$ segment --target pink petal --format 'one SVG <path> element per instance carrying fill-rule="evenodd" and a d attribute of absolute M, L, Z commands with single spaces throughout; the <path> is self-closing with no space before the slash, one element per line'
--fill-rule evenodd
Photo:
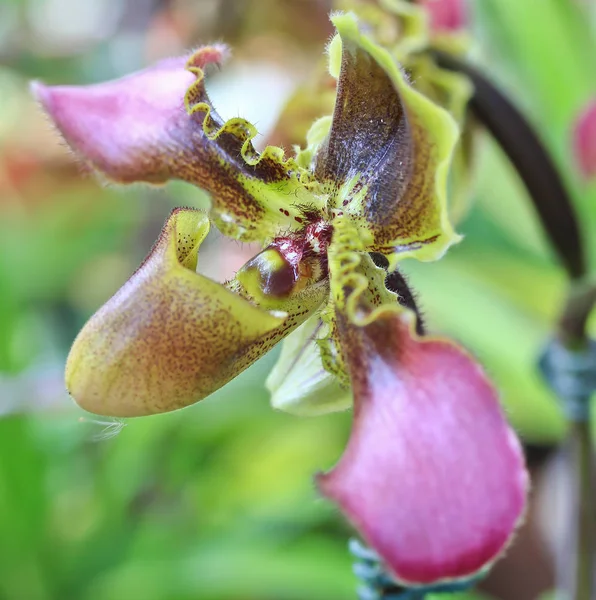
<path fill-rule="evenodd" d="M 447 33 L 456 32 L 465 28 L 468 22 L 468 16 L 465 0 L 419 0 L 419 3 L 425 7 L 429 15 L 431 30 L 436 33 Z"/>
<path fill-rule="evenodd" d="M 32 82 L 32 91 L 56 125 L 70 146 L 86 160 L 110 179 L 123 183 L 138 181 L 161 183 L 172 177 L 177 153 L 185 152 L 184 130 L 189 128 L 190 119 L 184 108 L 184 95 L 196 77 L 185 68 L 187 56 L 162 61 L 151 67 L 121 79 L 88 86 L 62 86 L 48 87 L 39 82 Z M 206 47 L 200 55 L 204 64 L 223 60 L 224 50 L 221 46 Z"/>
<path fill-rule="evenodd" d="M 575 158 L 581 173 L 587 180 L 596 176 L 596 99 L 593 99 L 585 108 L 581 113 L 575 124 L 573 134 L 573 142 Z"/>
<path fill-rule="evenodd" d="M 152 67 L 118 80 L 89 86 L 69 86 L 47 87 L 40 83 L 32 83 L 32 91 L 73 150 L 108 179 L 121 183 L 143 182 L 162 183 L 170 179 L 179 179 L 196 185 L 211 193 L 211 219 L 224 234 L 247 243 L 277 236 L 280 230 L 289 231 L 301 230 L 302 204 L 310 203 L 313 197 L 302 184 L 301 177 L 304 173 L 291 158 L 286 158 L 281 148 L 267 147 L 259 154 L 251 142 L 258 130 L 244 119 L 236 118 L 225 121 L 215 111 L 205 88 L 205 65 L 222 62 L 226 54 L 225 46 L 202 46 L 188 57 L 165 60 Z"/>
<path fill-rule="evenodd" d="M 496 393 L 478 364 L 464 351 L 447 340 L 415 338 L 403 318 L 394 312 L 387 312 L 365 327 L 347 325 L 346 318 L 339 321 L 343 346 L 346 350 L 354 389 L 355 407 L 353 430 L 345 453 L 334 470 L 317 478 L 323 494 L 337 503 L 368 543 L 381 557 L 397 580 L 405 584 L 427 584 L 470 576 L 496 559 L 506 546 L 523 514 L 528 483 L 520 444 L 503 416 Z"/>

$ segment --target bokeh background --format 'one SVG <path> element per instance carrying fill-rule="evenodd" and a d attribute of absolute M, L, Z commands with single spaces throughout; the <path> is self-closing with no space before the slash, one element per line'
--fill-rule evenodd
<path fill-rule="evenodd" d="M 264 380 L 276 357 L 276 350 L 214 396 L 184 411 L 121 423 L 97 420 L 75 407 L 63 390 L 62 373 L 66 353 L 80 326 L 127 278 L 148 251 L 170 210 L 178 205 L 205 206 L 208 200 L 201 191 L 177 183 L 159 189 L 103 187 L 68 152 L 28 94 L 28 80 L 40 79 L 48 83 L 88 83 L 115 77 L 208 41 L 224 40 L 235 48 L 231 62 L 208 83 L 214 103 L 225 117 L 242 115 L 255 123 L 265 141 L 292 91 L 313 72 L 331 32 L 326 15 L 331 3 L 319 0 L 0 0 L 0 600 L 347 600 L 356 597 L 346 541 L 351 532 L 338 513 L 316 495 L 311 474 L 330 467 L 340 455 L 350 427 L 350 413 L 304 420 L 270 410 Z M 516 175 L 495 144 L 483 138 L 477 154 L 476 185 L 469 214 L 459 227 L 466 239 L 437 264 L 407 264 L 407 270 L 431 329 L 451 334 L 477 354 L 497 383 L 510 418 L 526 444 L 534 478 L 533 500 L 528 524 L 509 553 L 478 592 L 453 598 L 525 600 L 544 598 L 553 584 L 552 552 L 558 529 L 557 481 L 549 458 L 566 431 L 557 403 L 537 374 L 536 363 L 564 297 L 565 280 Z M 596 10 L 590 0 L 469 0 L 473 59 L 505 89 L 529 118 L 561 167 L 592 249 L 596 238 L 596 187 L 581 183 L 571 150 L 571 129 L 578 112 L 596 92 Z M 206 272 L 234 271 L 247 255 L 247 249 L 214 234 L 201 257 Z"/>

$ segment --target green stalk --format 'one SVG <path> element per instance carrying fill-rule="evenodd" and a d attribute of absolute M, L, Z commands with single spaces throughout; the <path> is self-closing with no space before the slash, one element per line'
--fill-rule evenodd
<path fill-rule="evenodd" d="M 594 572 L 596 552 L 596 512 L 595 508 L 596 488 L 595 474 L 596 462 L 591 434 L 589 405 L 592 391 L 588 385 L 585 390 L 577 390 L 577 398 L 571 399 L 579 406 L 586 405 L 586 413 L 583 419 L 572 422 L 564 454 L 564 463 L 572 471 L 571 506 L 570 522 L 567 534 L 573 552 L 569 556 L 561 555 L 559 567 L 559 588 L 563 593 L 562 600 L 594 600 L 596 596 L 596 580 Z M 583 286 L 579 290 L 572 288 L 559 323 L 559 338 L 564 347 L 578 356 L 585 355 L 589 350 L 589 340 L 586 330 L 586 324 L 596 298 L 596 290 L 592 287 Z M 596 365 L 591 365 L 595 370 Z"/>
<path fill-rule="evenodd" d="M 574 425 L 571 436 L 573 447 L 572 463 L 576 468 L 576 491 L 578 502 L 577 525 L 578 536 L 576 542 L 577 553 L 576 558 L 574 582 L 575 588 L 570 595 L 578 600 L 594 600 L 594 549 L 596 542 L 594 527 L 596 515 L 594 511 L 594 462 L 589 421 L 584 421 Z"/>

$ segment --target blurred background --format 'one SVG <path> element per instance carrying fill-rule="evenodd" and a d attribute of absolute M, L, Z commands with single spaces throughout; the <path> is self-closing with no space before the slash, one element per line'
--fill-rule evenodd
<path fill-rule="evenodd" d="M 62 373 L 70 343 L 86 319 L 117 290 L 149 250 L 171 208 L 182 205 L 207 206 L 208 199 L 198 189 L 175 183 L 160 189 L 103 187 L 70 155 L 28 94 L 28 80 L 78 84 L 111 79 L 209 41 L 223 40 L 234 48 L 232 61 L 208 82 L 213 102 L 224 117 L 243 116 L 258 125 L 261 142 L 276 134 L 275 123 L 292 92 L 313 73 L 332 30 L 326 16 L 331 3 L 319 0 L 0 0 L 0 600 L 348 600 L 356 597 L 346 541 L 351 532 L 335 509 L 316 497 L 311 474 L 329 467 L 339 458 L 350 428 L 350 413 L 304 420 L 270 410 L 264 380 L 278 353 L 277 349 L 211 398 L 181 412 L 120 423 L 97 420 L 75 407 L 64 391 Z M 564 437 L 565 425 L 555 400 L 538 375 L 535 363 L 552 328 L 565 291 L 565 277 L 540 229 L 520 182 L 494 143 L 483 137 L 478 149 L 473 204 L 458 229 L 466 238 L 438 264 L 407 264 L 407 269 L 431 330 L 448 333 L 474 351 L 497 382 L 508 414 L 526 445 L 535 483 L 529 521 L 512 549 L 477 592 L 453 598 L 527 600 L 546 598 L 553 585 L 552 550 L 558 527 L 557 482 L 550 452 Z M 590 0 L 469 0 L 473 59 L 508 93 L 529 118 L 561 168 L 577 206 L 592 253 L 596 258 L 596 186 L 582 183 L 570 149 L 573 121 L 596 92 L 596 10 Z M 201 258 L 206 273 L 232 272 L 251 254 L 239 244 L 211 234 Z"/>

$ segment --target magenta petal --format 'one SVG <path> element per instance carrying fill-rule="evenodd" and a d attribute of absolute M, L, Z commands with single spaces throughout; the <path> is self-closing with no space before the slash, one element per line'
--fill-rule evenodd
<path fill-rule="evenodd" d="M 580 171 L 585 178 L 589 179 L 596 176 L 596 99 L 593 99 L 585 108 L 580 115 L 576 122 L 573 133 L 574 154 Z"/>
<path fill-rule="evenodd" d="M 385 313 L 365 327 L 341 326 L 343 348 L 347 348 L 355 399 L 354 425 L 347 448 L 339 463 L 331 472 L 319 476 L 318 481 L 323 494 L 337 503 L 368 543 L 380 556 L 397 580 L 406 584 L 427 584 L 469 576 L 496 559 L 506 546 L 523 514 L 528 483 L 521 447 L 503 415 L 496 393 L 478 364 L 464 350 L 445 340 L 415 338 L 404 320 L 396 313 Z"/>
<path fill-rule="evenodd" d="M 432 31 L 436 33 L 447 33 L 456 32 L 466 27 L 468 20 L 467 10 L 465 0 L 420 0 L 420 2 L 426 9 L 429 15 L 430 25 Z"/>
<path fill-rule="evenodd" d="M 121 79 L 88 86 L 46 86 L 37 81 L 32 83 L 32 91 L 71 147 L 93 166 L 111 179 L 123 183 L 142 181 L 161 183 L 173 176 L 177 158 L 187 144 L 184 133 L 189 130 L 190 119 L 185 110 L 184 95 L 196 76 L 185 68 L 188 56 L 164 60 L 151 67 Z M 225 50 L 217 45 L 203 51 L 204 64 L 222 60 Z"/>

